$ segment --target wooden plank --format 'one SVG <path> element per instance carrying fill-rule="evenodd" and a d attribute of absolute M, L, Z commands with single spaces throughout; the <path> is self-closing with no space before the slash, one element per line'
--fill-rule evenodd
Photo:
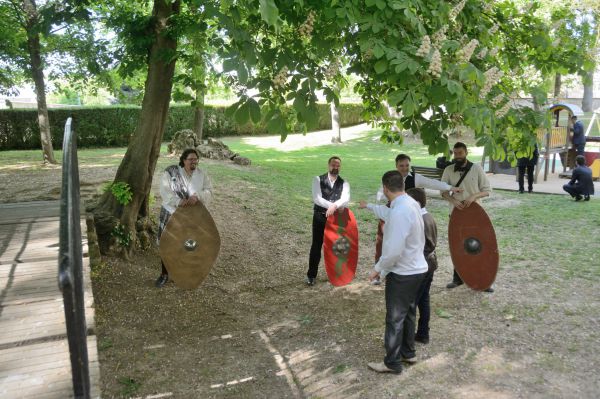
<path fill-rule="evenodd" d="M 62 295 L 57 284 L 59 233 L 59 201 L 16 204 L 0 204 L 0 285 L 2 289 L 0 321 L 0 397 L 45 398 L 64 398 L 73 396 L 71 370 Z M 83 262 L 84 294 L 86 319 L 89 331 L 93 331 L 94 323 L 93 299 L 88 258 L 84 257 Z M 90 370 L 92 397 L 99 397 L 99 367 L 95 335 L 88 336 L 88 354 Z M 85 219 L 81 219 L 82 251 L 87 254 L 87 247 Z"/>
<path fill-rule="evenodd" d="M 50 342 L 37 344 L 22 348 L 13 348 L 0 351 L 0 397 L 30 397 L 59 398 L 72 397 L 71 371 L 67 339 L 56 342 Z M 92 336 L 88 338 L 88 352 L 90 368 L 90 375 L 93 397 L 99 397 L 99 366 L 97 358 L 96 338 Z"/>

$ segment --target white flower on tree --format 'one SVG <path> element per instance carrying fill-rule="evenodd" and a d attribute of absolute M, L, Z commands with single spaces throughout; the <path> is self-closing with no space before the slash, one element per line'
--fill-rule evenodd
<path fill-rule="evenodd" d="M 275 76 L 272 80 L 273 86 L 276 90 L 281 89 L 284 87 L 287 82 L 287 75 L 289 71 L 287 67 L 285 65 Z"/>
<path fill-rule="evenodd" d="M 310 38 L 314 27 L 315 15 L 314 11 L 311 10 L 308 15 L 306 21 L 299 27 L 298 32 L 300 36 L 306 38 Z"/>
<path fill-rule="evenodd" d="M 457 53 L 458 61 L 462 63 L 463 62 L 467 62 L 471 59 L 472 55 L 479 43 L 477 39 L 472 39 L 468 44 L 460 49 Z"/>
<path fill-rule="evenodd" d="M 433 53 L 429 67 L 427 71 L 430 74 L 434 77 L 439 79 L 441 76 L 442 68 L 441 55 L 438 49 L 435 49 Z"/>
<path fill-rule="evenodd" d="M 431 41 L 428 35 L 424 35 L 426 36 L 423 36 L 421 45 L 417 51 L 415 56 L 424 57 L 428 56 L 431 50 Z"/>

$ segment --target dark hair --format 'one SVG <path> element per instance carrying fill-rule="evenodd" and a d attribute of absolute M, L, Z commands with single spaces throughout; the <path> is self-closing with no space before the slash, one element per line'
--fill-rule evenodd
<path fill-rule="evenodd" d="M 456 142 L 453 147 L 453 149 L 462 148 L 466 151 L 467 151 L 467 145 L 462 142 Z"/>
<path fill-rule="evenodd" d="M 409 156 L 405 154 L 400 154 L 395 158 L 395 162 L 397 165 L 397 163 L 406 159 L 410 162 L 411 160 L 410 156 Z"/>
<path fill-rule="evenodd" d="M 394 171 L 389 171 L 385 173 L 382 177 L 382 184 L 390 191 L 394 193 L 400 192 L 404 191 L 404 179 L 402 175 L 396 170 L 392 170 Z"/>
<path fill-rule="evenodd" d="M 582 155 L 577 155 L 576 158 L 576 163 L 581 166 L 585 165 L 585 157 Z"/>
<path fill-rule="evenodd" d="M 577 117 L 578 116 L 574 115 L 570 118 L 573 119 L 577 119 Z"/>
<path fill-rule="evenodd" d="M 196 149 L 192 148 L 187 148 L 189 149 L 184 150 L 180 157 L 179 161 L 179 165 L 180 167 L 184 167 L 184 161 L 190 153 L 195 153 L 198 158 L 199 158 L 199 155 Z"/>
<path fill-rule="evenodd" d="M 420 204 L 421 208 L 425 208 L 426 206 L 426 195 L 425 191 L 421 188 L 410 188 L 405 192 Z"/>
<path fill-rule="evenodd" d="M 329 158 L 328 163 L 328 164 L 331 163 L 332 160 L 336 159 L 340 161 L 341 164 L 341 159 L 337 156 L 333 156 Z"/>

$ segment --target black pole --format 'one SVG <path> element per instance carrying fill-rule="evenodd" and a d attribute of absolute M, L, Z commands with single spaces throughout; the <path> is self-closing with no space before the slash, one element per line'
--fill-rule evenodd
<path fill-rule="evenodd" d="M 72 371 L 73 390 L 75 398 L 90 398 L 90 383 L 87 344 L 87 327 L 85 317 L 82 260 L 82 254 L 80 216 L 80 198 L 76 135 L 71 130 L 72 117 L 69 117 L 66 123 L 63 144 L 62 185 L 60 210 L 59 251 L 59 262 L 58 283 L 63 295 L 64 308 Z"/>

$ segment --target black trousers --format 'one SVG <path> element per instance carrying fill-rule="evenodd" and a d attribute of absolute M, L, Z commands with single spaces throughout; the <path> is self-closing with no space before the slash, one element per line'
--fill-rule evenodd
<path fill-rule="evenodd" d="M 427 273 L 406 276 L 389 273 L 386 277 L 385 295 L 386 305 L 385 346 L 386 351 L 386 355 L 384 359 L 384 364 L 389 368 L 398 371 L 402 370 L 402 358 L 408 359 L 415 357 L 415 340 L 416 299 Z"/>
<path fill-rule="evenodd" d="M 578 184 L 570 185 L 572 184 L 564 184 L 563 186 L 563 190 L 570 194 L 574 199 L 577 195 L 582 196 L 586 196 L 590 194 L 584 190 L 582 186 Z"/>
<path fill-rule="evenodd" d="M 518 168 L 519 176 L 518 174 L 519 191 L 524 192 L 524 179 L 525 173 L 527 173 L 528 191 L 532 191 L 533 187 L 534 177 L 534 171 L 538 160 L 537 156 L 532 159 L 524 158 L 520 158 L 518 162 Z"/>
<path fill-rule="evenodd" d="M 416 300 L 419 316 L 417 326 L 416 337 L 429 338 L 430 307 L 430 288 L 433 280 L 434 270 L 427 272 Z"/>
<path fill-rule="evenodd" d="M 318 271 L 318 266 L 320 262 L 324 235 L 324 231 L 327 219 L 324 212 L 314 211 L 312 226 L 312 243 L 309 258 L 309 267 L 307 273 L 307 278 L 316 278 Z"/>

